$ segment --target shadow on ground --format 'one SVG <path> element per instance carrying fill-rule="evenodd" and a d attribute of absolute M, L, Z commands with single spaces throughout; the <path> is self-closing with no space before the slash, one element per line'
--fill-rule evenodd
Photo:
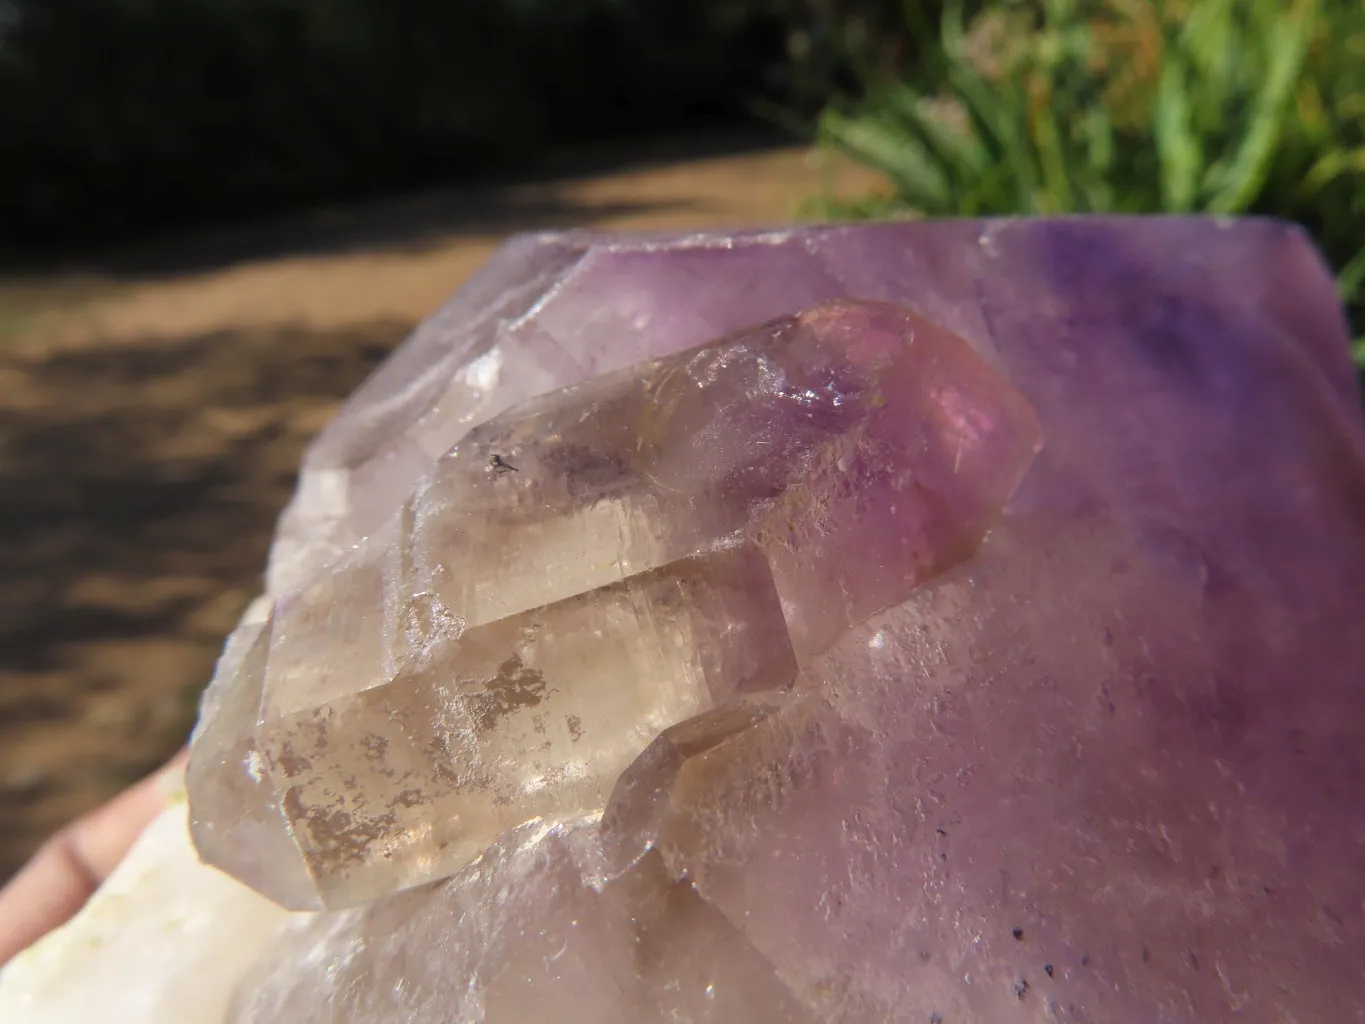
<path fill-rule="evenodd" d="M 226 331 L 199 337 L 25 357 L 0 351 L 0 747 L 0 879 L 7 877 L 48 832 L 158 764 L 185 740 L 195 706 L 226 632 L 256 592 L 275 518 L 291 492 L 302 448 L 344 397 L 409 330 L 408 323 L 381 322 L 341 331 Z"/>
<path fill-rule="evenodd" d="M 791 146 L 795 140 L 786 133 L 752 129 L 697 138 L 637 140 L 579 150 L 543 160 L 539 176 L 518 182 L 430 189 L 407 196 L 321 208 L 270 220 L 168 235 L 141 245 L 65 260 L 55 269 L 130 281 L 209 271 L 252 260 L 296 256 L 383 251 L 416 252 L 458 236 L 499 235 L 531 227 L 542 230 L 565 228 L 622 217 L 659 216 L 683 211 L 704 219 L 713 205 L 725 206 L 724 199 L 675 201 L 633 199 L 587 202 L 564 197 L 559 187 L 562 182 L 628 166 L 636 171 L 702 158 L 752 154 Z"/>
<path fill-rule="evenodd" d="M 362 252 L 420 252 L 458 237 L 503 235 L 533 224 L 535 230 L 563 229 L 620 217 L 685 212 L 701 215 L 708 211 L 697 202 L 577 202 L 555 194 L 551 185 L 530 184 L 519 189 L 506 188 L 427 193 L 350 208 L 323 209 L 275 223 L 218 229 L 184 239 L 170 238 L 107 258 L 92 258 L 79 263 L 79 272 L 97 274 L 109 280 L 133 281 L 209 271 L 246 262 L 274 258 Z"/>

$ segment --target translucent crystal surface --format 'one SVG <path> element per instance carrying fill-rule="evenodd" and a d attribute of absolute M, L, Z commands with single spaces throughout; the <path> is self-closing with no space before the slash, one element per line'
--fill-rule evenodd
<path fill-rule="evenodd" d="M 457 880 L 434 890 L 418 889 L 361 908 L 330 913 L 281 937 L 281 946 L 312 947 L 325 935 L 330 978 L 325 990 L 294 984 L 287 976 L 297 963 L 267 959 L 240 984 L 230 1021 L 541 1021 L 567 1019 L 605 1024 L 683 1021 L 710 1024 L 814 1024 L 821 1019 L 802 1006 L 737 928 L 686 883 L 671 879 L 658 856 L 646 857 L 632 869 L 603 883 L 594 871 L 598 856 L 594 827 L 517 834 Z M 484 895 L 493 889 L 515 894 L 539 907 L 534 923 L 501 913 Z"/>
<path fill-rule="evenodd" d="M 979 547 L 924 571 L 881 610 L 835 619 L 828 644 L 782 605 L 797 672 L 787 687 L 753 687 L 664 730 L 622 771 L 600 814 L 513 828 L 455 877 L 319 917 L 283 935 L 238 992 L 234 1024 L 350 1022 L 829 1022 L 1089 1021 L 1178 1024 L 1365 1021 L 1365 598 L 1365 438 L 1344 327 L 1329 275 L 1297 229 L 1269 222 L 1101 219 L 876 225 L 656 240 L 574 237 L 527 240 L 429 331 L 344 413 L 331 435 L 356 446 L 324 468 L 364 469 L 364 447 L 409 430 L 381 417 L 401 407 L 405 425 L 439 420 L 413 383 L 450 351 L 452 368 L 509 348 L 586 378 L 843 297 L 894 303 L 961 337 L 1036 410 L 1047 442 Z M 557 282 L 471 351 L 457 326 L 519 284 L 517 258 Z M 891 532 L 871 524 L 865 544 L 838 548 L 839 579 L 880 582 L 866 566 Z M 321 540 L 302 557 L 326 563 L 333 521 L 304 492 Z M 742 543 L 762 551 L 779 594 L 780 561 L 747 529 Z M 275 782 L 241 786 L 243 809 Z M 504 401 L 490 372 L 487 410 Z M 446 395 L 454 368 L 428 394 Z"/>
<path fill-rule="evenodd" d="M 197 844 L 205 858 L 290 907 L 345 906 L 447 875 L 469 863 L 503 832 L 533 820 L 575 818 L 601 809 L 621 772 L 659 732 L 741 694 L 788 688 L 802 662 L 824 651 L 848 626 L 907 598 L 919 582 L 970 556 L 1029 466 L 1040 442 L 1037 420 L 1025 401 L 965 341 L 911 312 L 882 303 L 834 302 L 527 401 L 476 427 L 433 465 L 401 509 L 354 548 L 275 601 L 264 622 L 244 624 L 213 683 L 220 703 L 205 718 L 188 774 Z"/>

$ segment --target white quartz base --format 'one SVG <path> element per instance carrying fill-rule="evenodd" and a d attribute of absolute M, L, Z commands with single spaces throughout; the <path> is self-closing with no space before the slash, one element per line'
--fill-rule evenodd
<path fill-rule="evenodd" d="M 75 918 L 11 961 L 0 973 L 0 1022 L 17 1024 L 221 1024 L 232 988 L 279 926 L 293 915 L 198 860 L 189 836 L 183 789 L 143 834 L 123 862 Z"/>

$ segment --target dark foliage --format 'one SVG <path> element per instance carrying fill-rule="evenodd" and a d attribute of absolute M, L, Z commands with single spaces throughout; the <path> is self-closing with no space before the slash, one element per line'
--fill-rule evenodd
<path fill-rule="evenodd" d="M 142 234 L 168 225 L 255 216 L 278 209 L 487 174 L 513 165 L 524 167 L 551 146 L 620 136 L 732 124 L 749 118 L 753 100 L 816 104 L 837 67 L 833 36 L 852 20 L 890 26 L 893 0 L 0 0 L 0 255 L 29 257 L 51 249 Z"/>

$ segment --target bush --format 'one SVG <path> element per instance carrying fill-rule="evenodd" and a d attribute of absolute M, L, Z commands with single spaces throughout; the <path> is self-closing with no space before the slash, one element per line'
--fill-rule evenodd
<path fill-rule="evenodd" d="M 826 212 L 840 216 L 1039 214 L 1079 212 L 1259 214 L 1295 219 L 1313 234 L 1338 273 L 1339 287 L 1358 336 L 1365 331 L 1365 72 L 1365 6 L 1358 0 L 1043 0 L 985 4 L 971 18 L 960 0 L 948 3 L 936 36 L 912 22 L 923 56 L 914 74 L 885 75 L 864 61 L 860 95 L 832 103 L 819 118 L 820 139 L 885 174 L 891 190 L 848 205 L 826 204 Z M 1365 364 L 1365 342 L 1356 343 L 1357 360 Z"/>

